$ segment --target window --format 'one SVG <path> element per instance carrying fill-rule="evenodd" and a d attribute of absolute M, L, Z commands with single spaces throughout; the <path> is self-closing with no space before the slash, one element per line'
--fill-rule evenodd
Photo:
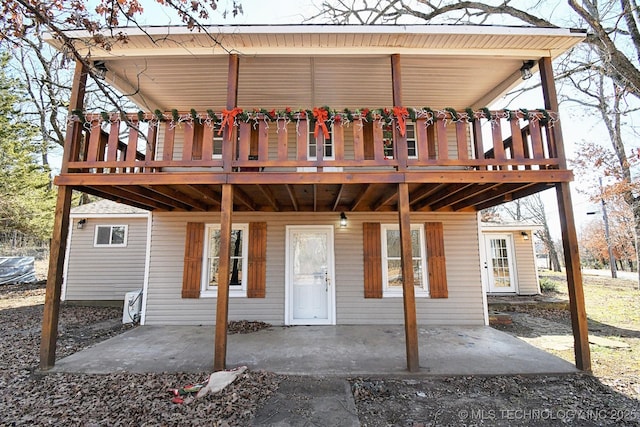
<path fill-rule="evenodd" d="M 382 225 L 381 229 L 382 247 L 382 264 L 383 296 L 402 296 L 401 248 L 399 226 L 397 225 Z M 425 254 L 424 229 L 424 225 L 412 225 L 411 230 L 412 252 L 412 260 L 414 275 L 414 281 L 416 296 L 428 296 L 427 276 L 423 273 L 426 272 L 426 258 Z"/>
<path fill-rule="evenodd" d="M 333 126 L 328 124 L 327 128 L 329 132 L 329 137 L 325 139 L 322 129 L 319 128 L 318 137 L 316 138 L 314 134 L 315 129 L 315 125 L 309 127 L 308 142 L 308 150 L 307 155 L 308 160 L 317 160 L 317 142 L 322 141 L 324 152 L 323 159 L 327 159 L 331 160 L 335 159 L 334 151 L 333 146 Z"/>
<path fill-rule="evenodd" d="M 96 225 L 95 230 L 94 247 L 127 247 L 127 237 L 128 225 Z"/>
<path fill-rule="evenodd" d="M 221 122 L 217 122 L 213 124 L 213 159 L 222 159 L 223 134 L 220 132 Z"/>
<path fill-rule="evenodd" d="M 418 157 L 417 138 L 416 134 L 415 123 L 411 122 L 406 122 L 406 133 L 408 152 L 408 159 L 417 159 Z"/>
<path fill-rule="evenodd" d="M 406 127 L 406 133 L 408 157 L 410 159 L 418 159 L 418 151 L 416 131 L 414 122 L 407 122 L 405 123 Z M 387 159 L 393 159 L 394 155 L 394 133 L 391 125 L 383 125 L 383 137 L 384 157 Z"/>
<path fill-rule="evenodd" d="M 230 273 L 229 297 L 247 296 L 247 265 L 248 247 L 247 243 L 248 235 L 248 224 L 234 224 L 232 228 L 231 241 Z M 209 296 L 213 297 L 217 296 L 220 240 L 220 224 L 210 224 L 205 227 L 205 237 L 203 277 L 201 291 L 201 296 Z"/>

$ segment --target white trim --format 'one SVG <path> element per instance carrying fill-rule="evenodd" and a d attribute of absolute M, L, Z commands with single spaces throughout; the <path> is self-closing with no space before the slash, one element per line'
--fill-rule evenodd
<path fill-rule="evenodd" d="M 128 224 L 94 224 L 94 233 L 93 248 L 120 248 L 127 247 L 128 239 Z M 109 235 L 110 242 L 106 244 L 102 244 L 98 243 L 98 229 L 101 227 L 110 227 L 110 237 Z M 123 243 L 113 244 L 111 242 L 113 229 L 117 227 L 124 227 L 124 238 Z"/>
<path fill-rule="evenodd" d="M 520 26 L 466 25 L 462 26 L 450 25 L 340 25 L 323 24 L 325 25 L 254 25 L 238 26 L 228 25 L 203 27 L 203 33 L 240 35 L 245 34 L 251 35 L 268 34 L 407 34 L 442 35 L 446 34 L 457 35 L 512 35 L 535 36 L 562 36 L 584 38 L 587 34 L 586 30 L 580 29 L 527 27 Z M 117 30 L 130 37 L 141 36 L 194 34 L 191 30 L 182 26 L 145 26 L 138 28 L 120 28 Z M 91 36 L 87 31 L 79 30 L 64 31 L 69 38 L 87 38 Z M 44 40 L 53 40 L 54 38 L 51 34 L 45 33 Z"/>
<path fill-rule="evenodd" d="M 487 289 L 490 294 L 518 294 L 519 290 L 515 248 L 513 234 L 508 232 L 504 232 L 502 233 L 483 233 L 483 243 L 485 247 L 486 259 L 487 267 L 485 272 L 487 275 Z M 487 245 L 488 247 L 491 238 L 496 239 L 500 239 L 504 238 L 506 242 L 507 258 L 509 265 L 510 280 L 512 281 L 512 289 L 503 291 L 497 291 L 493 289 L 492 282 L 490 279 L 490 272 L 491 266 L 487 265 L 491 259 L 491 255 L 488 250 Z"/>
<path fill-rule="evenodd" d="M 393 289 L 388 288 L 387 231 L 388 230 L 399 230 L 399 224 L 381 224 L 381 250 L 383 298 L 390 298 L 403 297 L 403 288 Z M 420 258 L 423 282 L 421 287 L 414 285 L 415 293 L 415 297 L 429 297 L 429 292 L 426 245 L 425 237 L 424 224 L 411 224 L 410 230 L 419 230 L 420 249 L 421 251 Z M 412 258 L 416 258 L 413 253 Z"/>
<path fill-rule="evenodd" d="M 240 287 L 229 287 L 229 298 L 247 298 L 247 286 L 249 235 L 249 223 L 239 223 L 237 224 L 232 224 L 232 230 L 242 230 L 242 246 L 241 250 L 242 270 L 241 274 L 242 280 Z M 209 262 L 208 258 L 209 252 L 209 243 L 210 241 L 209 234 L 211 230 L 220 230 L 221 225 L 218 223 L 205 224 L 205 229 L 201 277 L 200 292 L 200 298 L 217 298 L 217 286 L 213 287 L 208 287 L 209 271 Z"/>
<path fill-rule="evenodd" d="M 131 214 L 123 213 L 71 213 L 69 218 L 89 218 L 114 219 L 144 218 L 148 218 L 151 213 L 129 213 Z"/>
<path fill-rule="evenodd" d="M 146 320 L 146 313 L 148 297 L 149 279 L 150 266 L 152 234 L 152 222 L 153 220 L 151 211 L 147 217 L 147 230 L 145 256 L 145 265 L 143 283 L 143 290 L 140 325 L 144 325 Z"/>
<path fill-rule="evenodd" d="M 481 213 L 477 211 L 477 223 L 478 225 L 476 229 L 477 233 L 477 237 L 479 246 L 480 266 L 481 287 L 482 293 L 482 297 L 484 320 L 484 325 L 489 327 L 488 300 L 487 296 L 488 288 L 487 280 L 488 278 L 484 271 L 486 263 L 486 246 L 484 243 L 484 235 L 481 229 Z"/>
<path fill-rule="evenodd" d="M 334 247 L 335 243 L 334 229 L 334 225 L 286 225 L 285 242 L 285 298 L 284 325 L 309 325 L 313 324 L 322 325 L 336 325 L 336 292 L 335 269 L 335 251 Z M 299 323 L 293 322 L 293 311 L 291 306 L 293 302 L 292 291 L 292 283 L 290 275 L 291 237 L 292 230 L 320 230 L 327 231 L 330 241 L 327 247 L 327 256 L 330 285 L 331 291 L 328 296 L 328 320 L 325 322 L 318 322 L 316 323 L 307 321 L 303 323 Z"/>
<path fill-rule="evenodd" d="M 68 233 L 66 246 L 65 251 L 65 255 L 63 267 L 63 280 L 61 288 L 61 295 L 60 300 L 65 302 L 66 298 L 67 278 L 68 274 L 69 260 L 71 244 L 73 230 L 75 225 L 74 221 L 70 220 L 69 223 L 69 229 Z"/>

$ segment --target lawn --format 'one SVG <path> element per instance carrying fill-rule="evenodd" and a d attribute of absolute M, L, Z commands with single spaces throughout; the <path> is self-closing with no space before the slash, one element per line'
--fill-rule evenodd
<path fill-rule="evenodd" d="M 590 337 L 602 337 L 626 343 L 629 348 L 611 348 L 594 344 L 590 344 L 593 374 L 606 384 L 631 397 L 640 398 L 640 294 L 636 282 L 619 278 L 615 279 L 584 274 L 583 278 L 586 310 L 588 319 Z M 546 272 L 540 275 L 542 281 L 556 283 L 556 291 L 548 294 L 561 298 L 568 299 L 566 278 L 563 274 Z M 570 324 L 569 312 L 560 313 L 549 311 L 536 314 Z M 573 350 L 551 352 L 573 363 L 574 359 Z"/>

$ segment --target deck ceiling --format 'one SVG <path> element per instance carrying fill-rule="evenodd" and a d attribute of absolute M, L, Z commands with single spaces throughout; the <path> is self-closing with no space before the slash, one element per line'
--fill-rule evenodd
<path fill-rule="evenodd" d="M 339 109 L 364 107 L 373 108 L 392 105 L 389 54 L 401 54 L 404 104 L 411 107 L 458 108 L 487 106 L 520 81 L 519 69 L 524 61 L 557 56 L 581 41 L 586 33 L 563 29 L 473 26 L 313 26 L 227 26 L 210 28 L 208 33 L 192 33 L 181 27 L 159 27 L 142 30 L 128 29 L 129 43 L 115 45 L 109 52 L 89 46 L 82 33 L 70 33 L 94 60 L 103 60 L 108 68 L 107 82 L 126 94 L 144 110 L 219 110 L 226 106 L 227 55 L 230 51 L 240 55 L 239 107 L 247 108 L 307 108 L 324 105 Z M 334 83 L 337 87 L 333 92 L 312 85 L 322 81 Z"/>

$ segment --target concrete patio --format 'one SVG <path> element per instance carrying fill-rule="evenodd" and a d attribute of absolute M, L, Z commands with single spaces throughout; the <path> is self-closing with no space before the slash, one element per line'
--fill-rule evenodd
<path fill-rule="evenodd" d="M 260 369 L 282 374 L 299 375 L 407 375 L 403 326 L 398 325 L 386 326 L 366 326 L 342 325 L 338 326 L 303 326 L 289 327 L 275 326 L 255 333 L 228 335 L 227 368 L 245 365 L 252 369 Z M 98 373 L 120 372 L 211 372 L 213 364 L 213 348 L 214 328 L 209 326 L 142 326 L 57 361 L 54 372 Z M 419 327 L 420 363 L 420 374 L 433 375 L 479 375 L 569 373 L 578 372 L 573 365 L 507 334 L 489 327 L 478 326 L 474 327 Z"/>

